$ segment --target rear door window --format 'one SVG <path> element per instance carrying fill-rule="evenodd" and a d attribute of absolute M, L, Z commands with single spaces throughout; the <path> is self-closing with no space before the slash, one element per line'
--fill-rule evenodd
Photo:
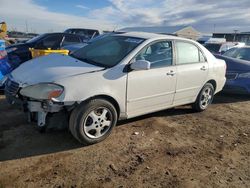
<path fill-rule="evenodd" d="M 190 43 L 186 42 L 182 42 L 178 41 L 176 42 L 177 58 L 177 64 L 184 64 L 195 63 L 200 62 L 200 57 L 201 53 L 199 49 L 194 45 Z M 201 57 L 202 59 L 202 56 Z M 204 59 L 204 56 L 203 57 Z"/>

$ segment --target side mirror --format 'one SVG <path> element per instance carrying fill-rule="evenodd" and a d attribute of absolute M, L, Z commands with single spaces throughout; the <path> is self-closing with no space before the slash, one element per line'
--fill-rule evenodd
<path fill-rule="evenodd" d="M 130 68 L 133 70 L 146 70 L 150 69 L 150 65 L 151 65 L 149 61 L 143 60 L 139 60 L 135 61 L 135 62 L 131 64 Z"/>

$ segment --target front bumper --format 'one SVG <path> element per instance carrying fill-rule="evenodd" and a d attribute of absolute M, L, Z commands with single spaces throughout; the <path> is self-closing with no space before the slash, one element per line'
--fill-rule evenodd
<path fill-rule="evenodd" d="M 243 94 L 250 94 L 250 78 L 238 78 L 231 80 L 227 80 L 224 89 L 223 87 L 223 91 L 228 93 Z"/>
<path fill-rule="evenodd" d="M 26 98 L 22 98 L 17 95 L 13 95 L 9 93 L 5 89 L 5 93 L 6 99 L 8 103 L 16 106 L 25 112 L 28 116 L 28 120 L 31 121 L 35 119 L 31 118 L 35 115 L 36 116 L 35 120 L 37 123 L 37 125 L 41 127 L 46 125 L 46 118 L 48 113 L 55 113 L 60 111 L 64 108 L 64 104 L 62 103 L 58 103 L 58 104 L 51 101 L 41 101 L 31 100 Z"/>
<path fill-rule="evenodd" d="M 2 76 L 1 75 L 1 71 L 0 74 L 0 90 L 4 90 L 4 83 L 6 82 L 7 78 Z"/>

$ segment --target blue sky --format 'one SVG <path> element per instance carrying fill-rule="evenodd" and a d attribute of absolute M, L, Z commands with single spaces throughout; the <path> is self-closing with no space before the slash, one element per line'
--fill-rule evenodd
<path fill-rule="evenodd" d="M 39 5 L 47 7 L 49 11 L 61 12 L 66 14 L 70 14 L 78 16 L 87 16 L 90 11 L 95 9 L 99 9 L 108 6 L 109 6 L 112 4 L 107 0 L 65 0 L 35 0 L 34 2 L 38 4 Z"/>
<path fill-rule="evenodd" d="M 189 25 L 193 26 L 198 30 L 204 33 L 221 32 L 233 32 L 235 29 L 241 31 L 250 31 L 250 0 L 211 0 L 207 1 L 203 0 L 0 0 L 1 4 L 0 9 L 0 21 L 4 20 L 7 22 L 10 30 L 14 30 L 26 31 L 26 24 L 27 22 L 29 32 L 37 32 L 39 33 L 51 31 L 62 31 L 70 27 L 95 28 L 105 30 L 112 30 L 125 27 L 138 26 L 172 26 Z"/>

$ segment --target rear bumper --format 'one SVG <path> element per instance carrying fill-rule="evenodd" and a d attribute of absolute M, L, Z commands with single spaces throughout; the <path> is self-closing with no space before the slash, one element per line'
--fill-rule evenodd
<path fill-rule="evenodd" d="M 223 86 L 224 87 L 226 82 L 226 78 L 224 77 L 222 78 L 221 78 L 219 82 L 216 83 L 218 84 L 216 88 L 215 94 L 223 90 Z"/>

